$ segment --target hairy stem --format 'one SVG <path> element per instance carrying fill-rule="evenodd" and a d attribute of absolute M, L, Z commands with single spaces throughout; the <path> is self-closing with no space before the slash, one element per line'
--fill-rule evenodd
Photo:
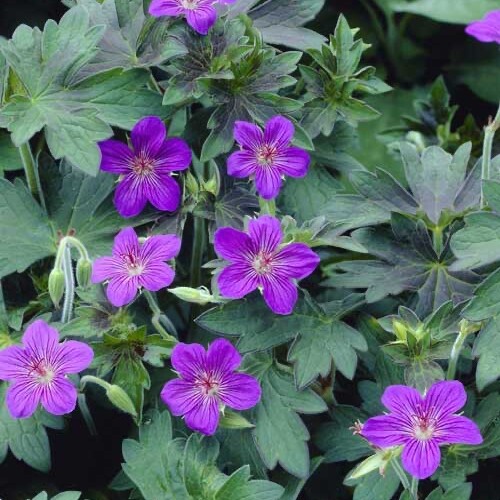
<path fill-rule="evenodd" d="M 153 325 L 159 334 L 166 340 L 170 341 L 174 345 L 178 342 L 176 338 L 168 333 L 163 326 L 161 322 L 163 318 L 170 325 L 171 325 L 170 321 L 165 316 L 160 309 L 156 300 L 149 290 L 143 290 L 143 294 L 148 302 L 148 304 L 153 314 L 151 321 Z"/>
<path fill-rule="evenodd" d="M 19 152 L 23 165 L 29 190 L 35 198 L 41 202 L 45 208 L 45 203 L 42 192 L 37 167 L 34 156 L 33 156 L 29 142 L 26 142 L 19 147 Z"/>
<path fill-rule="evenodd" d="M 195 288 L 201 285 L 201 267 L 203 263 L 203 258 L 206 242 L 206 235 L 205 220 L 202 218 L 194 216 L 194 230 L 193 243 L 192 256 L 190 270 L 190 287 Z"/>
<path fill-rule="evenodd" d="M 390 462 L 392 466 L 399 478 L 405 490 L 411 491 L 410 489 L 411 487 L 406 474 L 399 463 L 398 459 L 397 458 L 393 458 Z"/>
<path fill-rule="evenodd" d="M 483 190 L 483 182 L 490 179 L 491 171 L 491 159 L 493 142 L 496 131 L 500 128 L 500 104 L 497 113 L 495 117 L 485 128 L 482 159 L 482 176 L 480 205 L 481 209 L 485 207 L 485 202 Z"/>
<path fill-rule="evenodd" d="M 276 214 L 276 205 L 275 200 L 264 200 L 263 198 L 259 198 L 260 212 L 261 215 L 267 214 L 273 216 L 277 215 Z"/>
<path fill-rule="evenodd" d="M 62 261 L 62 268 L 64 273 L 65 285 L 65 290 L 64 301 L 61 320 L 62 323 L 68 323 L 71 319 L 74 300 L 75 287 L 73 269 L 71 257 L 71 249 L 69 245 L 65 245 Z"/>
<path fill-rule="evenodd" d="M 418 500 L 418 486 L 419 482 L 417 478 L 413 477 L 412 478 L 410 490 L 410 493 L 411 495 L 414 500 Z"/>
<path fill-rule="evenodd" d="M 459 333 L 456 338 L 451 351 L 447 373 L 446 380 L 454 380 L 455 378 L 458 361 L 464 344 L 469 332 L 468 333 L 467 329 L 461 326 Z"/>

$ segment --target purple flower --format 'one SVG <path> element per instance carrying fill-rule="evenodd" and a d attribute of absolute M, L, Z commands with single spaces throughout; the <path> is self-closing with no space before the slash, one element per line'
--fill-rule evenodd
<path fill-rule="evenodd" d="M 481 42 L 495 42 L 500 45 L 500 9 L 487 13 L 483 19 L 473 22 L 466 27 L 466 33 L 474 37 Z"/>
<path fill-rule="evenodd" d="M 187 169 L 191 161 L 191 151 L 184 140 L 177 138 L 166 138 L 166 127 L 159 117 L 145 117 L 136 124 L 131 133 L 132 150 L 121 142 L 114 140 L 107 140 L 99 143 L 102 156 L 101 170 L 120 175 L 120 181 L 116 189 L 114 199 L 115 205 L 120 215 L 127 218 L 138 215 L 144 208 L 148 200 L 156 209 L 164 211 L 175 211 L 179 206 L 181 195 L 179 184 L 171 178 L 173 172 Z"/>
<path fill-rule="evenodd" d="M 218 256 L 230 262 L 218 276 L 218 284 L 221 294 L 225 297 L 235 299 L 241 298 L 258 288 L 262 290 L 265 301 L 274 313 L 286 315 L 292 312 L 298 296 L 295 280 L 304 278 L 312 273 L 320 262 L 319 256 L 303 243 L 294 243 L 282 245 L 283 235 L 279 220 L 274 217 L 265 215 L 250 221 L 247 233 L 228 227 L 217 230 L 215 234 L 215 249 Z"/>
<path fill-rule="evenodd" d="M 229 175 L 239 178 L 251 177 L 255 179 L 256 188 L 259 195 L 266 200 L 275 198 L 279 193 L 284 175 L 298 178 L 306 175 L 310 162 L 310 156 L 305 150 L 290 146 L 295 131 L 291 121 L 281 116 L 276 116 L 266 123 L 264 131 L 256 125 L 247 122 L 237 121 L 234 128 L 234 137 L 242 149 L 234 153 L 229 157 L 227 167 Z"/>
<path fill-rule="evenodd" d="M 76 406 L 77 392 L 73 384 L 67 379 L 66 374 L 77 373 L 87 368 L 93 359 L 93 351 L 87 344 L 71 340 L 59 343 L 59 332 L 41 320 L 37 320 L 27 328 L 22 340 L 23 346 L 11 346 L 0 351 L 0 379 L 11 382 L 6 394 L 6 403 L 13 418 L 26 418 L 31 416 L 35 411 L 40 403 L 49 412 L 55 415 L 61 415 L 72 412 Z"/>
<path fill-rule="evenodd" d="M 148 237 L 144 243 L 140 244 L 134 229 L 129 227 L 122 230 L 115 238 L 111 257 L 102 257 L 95 260 L 92 267 L 92 283 L 99 283 L 109 279 L 107 289 L 107 297 L 113 306 L 120 307 L 133 301 L 138 291 L 141 287 L 151 291 L 157 291 L 170 285 L 174 279 L 175 273 L 164 261 L 174 258 L 180 251 L 181 241 L 176 235 L 163 235 Z"/>
<path fill-rule="evenodd" d="M 149 8 L 149 13 L 154 17 L 169 16 L 177 17 L 180 16 L 185 16 L 188 24 L 197 32 L 205 36 L 217 20 L 217 12 L 215 8 L 216 3 L 227 4 L 234 3 L 235 0 L 153 0 Z"/>
<path fill-rule="evenodd" d="M 403 445 L 402 462 L 405 469 L 416 478 L 423 479 L 430 477 L 438 468 L 441 456 L 439 446 L 449 444 L 463 444 L 476 445 L 482 442 L 480 431 L 473 421 L 463 416 L 453 414 L 463 407 L 467 398 L 463 385 L 457 381 L 445 381 L 434 384 L 423 398 L 415 388 L 400 385 L 388 386 L 382 397 L 382 404 L 392 412 L 390 414 L 371 418 L 366 421 L 361 432 L 362 436 L 375 445 L 382 448 Z"/>
<path fill-rule="evenodd" d="M 207 352 L 201 344 L 177 344 L 173 350 L 171 360 L 173 367 L 181 378 L 173 380 L 166 383 L 161 393 L 162 400 L 169 408 L 172 414 L 176 416 L 184 416 L 185 422 L 188 427 L 207 435 L 213 435 L 218 427 L 220 410 L 227 406 L 236 410 L 245 410 L 251 408 L 257 404 L 261 396 L 261 390 L 258 381 L 250 375 L 241 373 L 235 373 L 242 360 L 240 355 L 230 342 L 224 339 L 218 339 L 209 346 Z"/>

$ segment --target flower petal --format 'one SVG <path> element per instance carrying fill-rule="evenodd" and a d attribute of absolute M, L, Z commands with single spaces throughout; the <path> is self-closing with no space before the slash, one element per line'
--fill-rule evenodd
<path fill-rule="evenodd" d="M 144 191 L 148 199 L 155 208 L 162 211 L 172 212 L 178 209 L 181 199 L 181 192 L 178 183 L 168 174 L 158 174 L 153 177 L 153 176 L 144 183 Z"/>
<path fill-rule="evenodd" d="M 417 440 L 416 439 L 408 442 L 404 447 L 402 454 L 402 463 L 404 468 L 413 476 L 419 479 L 425 479 L 431 476 L 437 469 L 439 465 L 441 457 L 440 451 L 438 446 L 434 440 Z"/>
<path fill-rule="evenodd" d="M 83 342 L 68 340 L 61 344 L 56 355 L 57 357 L 57 367 L 63 374 L 72 373 L 78 373 L 88 368 L 92 361 L 94 356 L 94 352 L 90 346 Z"/>
<path fill-rule="evenodd" d="M 77 392 L 75 387 L 69 380 L 61 376 L 55 378 L 51 383 L 51 384 L 44 387 L 41 393 L 41 402 L 43 407 L 50 413 L 54 415 L 62 415 L 70 413 L 76 408 Z"/>
<path fill-rule="evenodd" d="M 109 279 L 123 271 L 123 265 L 116 258 L 112 257 L 102 257 L 94 260 L 92 264 L 92 274 L 91 279 L 92 283 L 99 283 Z"/>
<path fill-rule="evenodd" d="M 241 356 L 235 347 L 226 339 L 219 338 L 210 344 L 206 356 L 206 366 L 208 371 L 212 370 L 223 373 L 227 372 L 231 372 L 237 369 L 240 365 L 242 360 Z"/>
<path fill-rule="evenodd" d="M 418 407 L 423 404 L 423 399 L 419 392 L 414 388 L 402 385 L 393 385 L 386 388 L 381 399 L 382 404 L 392 412 L 396 414 L 405 416 L 410 413 L 419 414 Z"/>
<path fill-rule="evenodd" d="M 107 140 L 99 143 L 98 145 L 101 152 L 101 160 L 100 169 L 104 171 L 119 174 L 125 174 L 129 172 L 131 167 L 130 166 L 133 160 L 133 153 L 124 143 L 114 140 Z"/>
<path fill-rule="evenodd" d="M 260 385 L 256 378 L 247 374 L 239 373 L 235 373 L 225 378 L 219 389 L 219 394 L 221 401 L 231 408 L 237 410 L 246 410 L 252 408 L 260 401 L 261 395 L 261 390 Z"/>
<path fill-rule="evenodd" d="M 156 156 L 166 139 L 166 127 L 162 120 L 156 116 L 149 116 L 139 120 L 132 130 L 131 135 L 131 139 L 135 152 L 144 154 L 151 158 Z"/>
<path fill-rule="evenodd" d="M 263 144 L 264 135 L 261 129 L 256 125 L 248 122 L 242 121 L 236 121 L 234 127 L 234 137 L 241 147 L 242 146 L 251 150 L 255 150 L 256 149 Z"/>
<path fill-rule="evenodd" d="M 274 258 L 275 268 L 281 275 L 297 279 L 302 279 L 312 274 L 320 262 L 320 257 L 305 244 L 301 243 L 291 243 L 281 249 Z"/>
<path fill-rule="evenodd" d="M 153 0 L 150 5 L 149 10 L 149 14 L 155 17 L 168 16 L 178 16 L 182 14 L 183 10 L 180 5 L 178 1 L 174 0 Z"/>
<path fill-rule="evenodd" d="M 304 177 L 307 173 L 311 161 L 310 156 L 305 150 L 295 147 L 288 148 L 275 159 L 274 166 L 279 169 L 280 172 L 289 176 L 297 178 Z"/>
<path fill-rule="evenodd" d="M 361 434 L 371 443 L 376 446 L 383 448 L 388 447 L 397 446 L 405 443 L 408 438 L 402 430 L 404 424 L 398 416 L 394 415 L 384 415 L 370 418 L 364 423 Z"/>
<path fill-rule="evenodd" d="M 129 174 L 122 180 L 118 184 L 115 190 L 114 202 L 118 212 L 122 217 L 127 218 L 133 217 L 139 214 L 144 208 L 147 202 L 147 198 L 144 192 L 141 180 L 134 174 Z"/>
<path fill-rule="evenodd" d="M 22 377 L 24 378 L 17 379 L 15 383 L 11 384 L 7 390 L 6 397 L 6 403 L 10 413 L 13 418 L 26 418 L 31 416 L 36 410 L 40 401 L 41 395 L 41 386 L 35 384 L 27 377 Z"/>
<path fill-rule="evenodd" d="M 121 307 L 132 302 L 136 296 L 139 287 L 137 277 L 132 277 L 124 276 L 122 277 L 114 277 L 109 282 L 106 290 L 106 294 L 110 303 L 116 307 Z"/>
<path fill-rule="evenodd" d="M 439 420 L 438 425 L 436 429 L 434 438 L 438 444 L 460 444 L 477 445 L 482 443 L 483 439 L 479 429 L 475 422 L 466 417 L 457 415 L 449 415 Z"/>
<path fill-rule="evenodd" d="M 155 168 L 159 172 L 164 172 L 166 173 L 174 171 L 181 171 L 187 169 L 192 161 L 192 152 L 188 145 L 183 139 L 177 138 L 168 138 L 163 144 L 157 154 Z"/>
<path fill-rule="evenodd" d="M 200 4 L 194 9 L 189 9 L 185 12 L 187 23 L 197 32 L 205 36 L 216 21 L 217 17 L 217 12 L 214 7 L 210 4 Z"/>
<path fill-rule="evenodd" d="M 275 116 L 268 121 L 265 126 L 264 137 L 264 142 L 274 146 L 279 149 L 285 148 L 289 145 L 293 138 L 295 131 L 293 123 L 283 116 Z"/>
<path fill-rule="evenodd" d="M 237 263 L 229 265 L 223 269 L 217 277 L 217 281 L 220 293 L 226 298 L 235 299 L 240 299 L 256 289 L 258 285 L 258 280 L 257 275 L 248 264 Z"/>
<path fill-rule="evenodd" d="M 217 229 L 214 236 L 214 247 L 217 254 L 220 258 L 230 261 L 247 261 L 249 255 L 253 254 L 253 246 L 252 241 L 248 235 L 242 231 L 241 231 L 228 227 Z"/>
<path fill-rule="evenodd" d="M 205 435 L 213 435 L 217 429 L 219 421 L 219 410 L 218 403 L 215 397 L 210 397 L 206 398 L 203 398 L 200 405 L 196 407 L 185 415 L 185 422 L 188 427 Z"/>
<path fill-rule="evenodd" d="M 178 255 L 181 245 L 181 240 L 178 236 L 171 234 L 166 235 L 159 235 L 148 237 L 140 249 L 140 255 L 144 261 L 164 261 L 172 259 Z"/>
<path fill-rule="evenodd" d="M 0 380 L 12 380 L 23 375 L 26 375 L 29 371 L 28 364 L 29 360 L 24 349 L 19 346 L 10 346 L 0 351 Z"/>
<path fill-rule="evenodd" d="M 36 353 L 37 357 L 49 357 L 56 349 L 59 342 L 59 333 L 55 328 L 51 327 L 43 320 L 36 320 L 30 325 L 29 325 L 24 334 L 22 339 L 23 343 L 26 348 L 27 354 L 32 353 Z"/>
<path fill-rule="evenodd" d="M 171 360 L 172 365 L 175 371 L 179 373 L 184 379 L 190 380 L 196 377 L 201 372 L 204 370 L 206 361 L 206 353 L 204 348 L 202 345 L 195 343 L 190 344 L 178 343 L 172 351 Z"/>
<path fill-rule="evenodd" d="M 432 411 L 434 417 L 450 415 L 461 409 L 466 404 L 467 396 L 463 384 L 458 381 L 443 381 L 432 384 L 425 397 L 424 404 L 424 408 L 429 411 Z"/>
<path fill-rule="evenodd" d="M 298 298 L 298 293 L 296 285 L 289 279 L 275 274 L 265 276 L 262 280 L 263 290 L 263 296 L 267 304 L 274 313 L 282 315 L 287 315 L 292 313 Z"/>
<path fill-rule="evenodd" d="M 196 407 L 201 405 L 202 393 L 196 389 L 193 383 L 191 382 L 180 379 L 174 379 L 165 384 L 161 392 L 161 397 L 164 403 L 168 406 L 171 413 L 175 416 L 179 416 L 184 415 Z"/>
<path fill-rule="evenodd" d="M 166 264 L 162 262 L 150 262 L 138 278 L 139 285 L 150 291 L 158 291 L 169 286 L 173 281 L 176 273 Z"/>
<path fill-rule="evenodd" d="M 248 228 L 248 233 L 257 248 L 270 253 L 274 252 L 280 244 L 283 238 L 280 221 L 275 217 L 268 215 L 263 215 L 256 219 L 251 219 Z"/>
<path fill-rule="evenodd" d="M 256 171 L 258 167 L 258 164 L 256 160 L 255 153 L 247 150 L 240 150 L 242 151 L 237 151 L 230 155 L 227 161 L 227 171 L 228 175 L 238 178 L 242 178 L 251 177 Z"/>
<path fill-rule="evenodd" d="M 260 167 L 255 170 L 255 183 L 257 192 L 263 199 L 268 200 L 276 198 L 279 194 L 283 182 L 281 175 L 280 170 L 274 166 Z"/>
<path fill-rule="evenodd" d="M 125 255 L 139 256 L 139 243 L 137 235 L 135 231 L 132 227 L 126 227 L 119 232 L 116 236 L 114 240 L 113 249 L 113 256 L 117 257 L 121 257 Z"/>

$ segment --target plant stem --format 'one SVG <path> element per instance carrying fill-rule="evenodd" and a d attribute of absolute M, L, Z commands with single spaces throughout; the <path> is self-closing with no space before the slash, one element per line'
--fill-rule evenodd
<path fill-rule="evenodd" d="M 483 190 L 483 182 L 490 179 L 491 171 L 491 158 L 493 142 L 496 131 L 500 128 L 500 104 L 497 113 L 495 117 L 485 128 L 484 141 L 483 145 L 481 187 L 480 207 L 485 208 L 485 202 Z"/>
<path fill-rule="evenodd" d="M 195 288 L 201 285 L 201 267 L 203 263 L 202 261 L 205 248 L 206 239 L 205 228 L 205 220 L 202 218 L 194 216 L 194 231 L 193 242 L 192 257 L 190 269 L 190 287 Z"/>
<path fill-rule="evenodd" d="M 153 325 L 157 331 L 164 339 L 169 341 L 173 343 L 174 345 L 178 342 L 176 338 L 168 333 L 162 325 L 160 320 L 163 316 L 166 320 L 167 319 L 163 314 L 158 305 L 156 300 L 153 296 L 149 290 L 143 290 L 143 294 L 147 300 L 150 308 L 153 313 L 151 320 Z"/>
<path fill-rule="evenodd" d="M 412 480 L 410 489 L 410 493 L 414 500 L 418 500 L 418 486 L 419 482 L 417 478 L 413 477 L 412 476 Z"/>
<path fill-rule="evenodd" d="M 96 436 L 98 435 L 97 430 L 95 423 L 91 414 L 87 403 L 85 394 L 79 392 L 78 397 L 78 405 L 84 420 L 88 428 L 91 435 Z"/>
<path fill-rule="evenodd" d="M 399 463 L 398 459 L 396 458 L 392 458 L 390 462 L 392 466 L 399 478 L 405 490 L 411 491 L 410 490 L 410 484 L 406 475 L 406 474 Z"/>
<path fill-rule="evenodd" d="M 443 230 L 440 226 L 436 226 L 432 231 L 433 241 L 433 245 L 436 252 L 438 256 L 440 256 L 442 252 L 443 248 Z"/>
<path fill-rule="evenodd" d="M 23 165 L 25 173 L 28 186 L 33 196 L 42 203 L 43 207 L 45 205 L 43 197 L 36 163 L 33 155 L 31 149 L 29 142 L 26 142 L 19 147 L 19 152 Z"/>
<path fill-rule="evenodd" d="M 274 216 L 276 215 L 276 205 L 275 200 L 264 200 L 263 198 L 259 198 L 260 212 L 261 215 L 268 214 Z"/>
<path fill-rule="evenodd" d="M 62 323 L 66 323 L 71 320 L 75 289 L 73 269 L 71 257 L 71 249 L 69 245 L 66 245 L 64 249 L 64 253 L 62 261 L 62 266 L 64 274 L 65 284 L 65 290 L 64 301 L 61 320 Z"/>
<path fill-rule="evenodd" d="M 459 333 L 456 338 L 451 351 L 447 373 L 446 380 L 453 380 L 455 379 L 457 364 L 465 341 L 469 333 L 466 327 L 461 324 Z"/>

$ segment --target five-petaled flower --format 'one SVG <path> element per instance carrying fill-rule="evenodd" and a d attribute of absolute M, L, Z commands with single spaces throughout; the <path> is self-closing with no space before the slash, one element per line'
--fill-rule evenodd
<path fill-rule="evenodd" d="M 122 229 L 115 238 L 113 247 L 112 256 L 97 258 L 94 262 L 92 268 L 92 283 L 98 283 L 109 280 L 107 287 L 107 297 L 114 306 L 120 307 L 133 301 L 138 290 L 142 287 L 150 291 L 157 291 L 170 285 L 174 279 L 175 273 L 164 261 L 172 259 L 178 255 L 182 241 L 175 235 L 158 235 L 147 238 L 145 242 L 141 244 L 133 228 Z"/>
<path fill-rule="evenodd" d="M 176 17 L 181 16 L 185 16 L 188 24 L 199 34 L 206 35 L 217 19 L 217 12 L 215 8 L 215 4 L 227 4 L 234 3 L 235 0 L 153 0 L 149 8 L 149 12 L 153 17 L 170 16 Z"/>
<path fill-rule="evenodd" d="M 241 149 L 228 157 L 227 169 L 229 175 L 239 178 L 249 177 L 254 178 L 257 192 L 264 200 L 272 199 L 278 196 L 282 183 L 282 179 L 284 175 L 297 178 L 306 176 L 310 161 L 310 156 L 304 149 L 290 146 L 295 130 L 292 122 L 281 116 L 276 116 L 268 121 L 265 126 L 264 131 L 255 124 L 241 121 L 236 122 L 234 128 L 234 136 Z"/>
<path fill-rule="evenodd" d="M 474 37 L 481 42 L 495 42 L 500 45 L 500 9 L 487 13 L 483 19 L 470 23 L 466 28 L 466 33 Z"/>
<path fill-rule="evenodd" d="M 320 260 L 317 254 L 306 245 L 302 243 L 293 243 L 282 245 L 283 235 L 279 220 L 271 216 L 265 215 L 249 221 L 248 233 L 227 227 L 216 230 L 214 243 L 216 254 L 230 263 L 218 275 L 218 286 L 223 297 L 237 299 L 241 298 L 258 288 L 262 290 L 265 301 L 274 313 L 286 315 L 292 312 L 298 296 L 295 280 L 302 279 L 311 274 L 318 265 Z"/>
<path fill-rule="evenodd" d="M 478 445 L 483 441 L 478 427 L 472 420 L 454 413 L 465 405 L 467 396 L 463 385 L 457 381 L 436 382 L 423 398 L 415 388 L 400 385 L 388 386 L 382 397 L 382 404 L 391 411 L 391 414 L 369 418 L 363 426 L 361 433 L 363 437 L 376 446 L 383 448 L 403 445 L 402 462 L 405 469 L 416 478 L 423 479 L 430 477 L 438 468 L 441 456 L 439 446 L 451 444 L 461 444 Z"/>
<path fill-rule="evenodd" d="M 41 320 L 37 320 L 27 328 L 22 340 L 24 346 L 11 346 L 0 351 L 0 379 L 11 382 L 6 395 L 6 404 L 13 418 L 26 418 L 31 416 L 35 411 L 40 403 L 49 412 L 55 415 L 62 415 L 72 412 L 76 406 L 77 394 L 75 386 L 67 379 L 66 375 L 80 372 L 89 366 L 93 358 L 93 351 L 87 344 L 71 340 L 59 343 L 59 332 Z"/>
<path fill-rule="evenodd" d="M 148 200 L 156 209 L 164 211 L 174 211 L 178 208 L 181 197 L 181 192 L 178 184 L 172 177 L 172 172 L 186 170 L 191 162 L 192 154 L 186 142 L 179 138 L 166 138 L 166 127 L 160 118 L 151 116 L 142 119 L 135 125 L 131 133 L 132 150 L 121 141 L 107 140 L 99 143 L 102 159 L 100 168 L 104 171 L 120 175 L 120 181 L 116 189 L 114 199 L 115 205 L 120 215 L 126 218 L 138 215 L 144 208 Z"/>
<path fill-rule="evenodd" d="M 224 339 L 218 339 L 209 346 L 207 352 L 201 344 L 177 344 L 173 350 L 171 358 L 172 366 L 179 375 L 181 379 L 175 379 L 166 383 L 161 393 L 162 399 L 174 416 L 184 416 L 185 423 L 190 428 L 207 435 L 213 435 L 218 427 L 220 412 L 226 406 L 236 410 L 244 410 L 252 408 L 259 402 L 261 395 L 260 383 L 251 375 L 235 372 L 241 363 L 242 359 L 240 355 L 230 342 Z"/>

